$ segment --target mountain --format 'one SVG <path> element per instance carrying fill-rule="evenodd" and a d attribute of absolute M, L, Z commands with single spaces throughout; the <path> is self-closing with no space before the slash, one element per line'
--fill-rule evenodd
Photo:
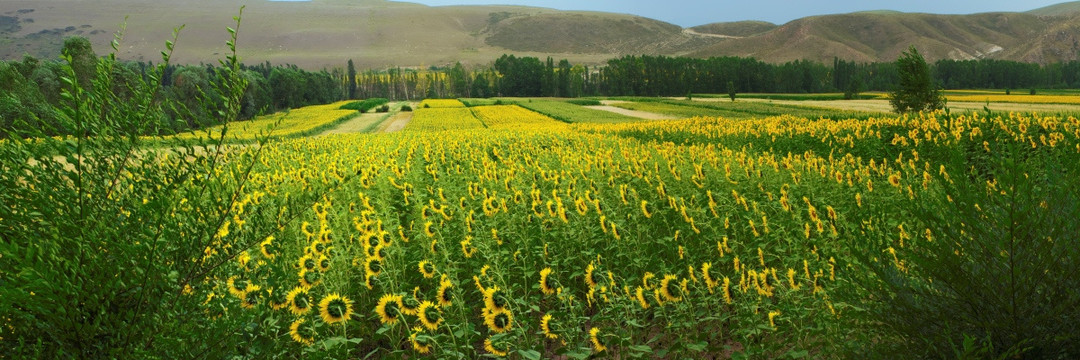
<path fill-rule="evenodd" d="M 119 42 L 118 56 L 123 59 L 157 61 L 174 28 L 182 25 L 173 60 L 178 63 L 214 63 L 225 55 L 226 26 L 234 26 L 233 18 L 245 6 L 237 44 L 244 62 L 292 63 L 310 69 L 340 66 L 352 58 L 360 68 L 446 65 L 458 61 L 467 64 L 485 64 L 507 52 L 525 56 L 566 58 L 576 63 L 597 64 L 614 57 L 630 54 L 685 56 L 752 56 L 772 63 L 806 59 L 829 62 L 835 57 L 863 62 L 893 60 L 912 44 L 930 59 L 1004 59 L 1043 63 L 1077 59 L 1080 52 L 1080 2 L 1066 3 L 1022 13 L 988 13 L 968 15 L 942 15 L 881 11 L 806 17 L 780 25 L 753 21 L 708 24 L 688 28 L 634 15 L 514 6 L 430 6 L 386 0 L 324 0 L 302 1 L 230 0 L 157 1 L 153 0 L 5 0 L 0 13 L 0 59 L 19 59 L 26 53 L 41 58 L 55 58 L 66 36 L 88 36 L 98 53 L 107 53 L 114 34 L 126 20 L 126 33 Z"/>

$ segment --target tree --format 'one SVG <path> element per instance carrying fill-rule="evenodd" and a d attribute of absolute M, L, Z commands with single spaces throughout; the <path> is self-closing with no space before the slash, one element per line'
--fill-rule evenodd
<path fill-rule="evenodd" d="M 734 102 L 736 97 L 736 90 L 735 85 L 733 81 L 728 81 L 727 84 L 727 88 L 728 94 L 732 102 Z"/>
<path fill-rule="evenodd" d="M 93 49 L 89 40 L 82 36 L 65 38 L 62 50 L 63 56 L 68 57 L 71 65 L 74 71 L 78 82 L 81 87 L 86 88 L 91 87 L 91 79 L 96 71 L 97 61 L 97 56 Z"/>
<path fill-rule="evenodd" d="M 356 77 L 357 73 L 354 65 L 353 60 L 349 59 L 347 63 L 347 95 L 348 99 L 356 99 L 357 93 L 357 86 Z"/>
<path fill-rule="evenodd" d="M 942 109 L 945 104 L 945 98 L 934 82 L 931 76 L 930 70 L 923 57 L 913 45 L 901 55 L 896 62 L 899 82 L 895 89 L 890 93 L 891 103 L 895 111 L 899 113 Z"/>

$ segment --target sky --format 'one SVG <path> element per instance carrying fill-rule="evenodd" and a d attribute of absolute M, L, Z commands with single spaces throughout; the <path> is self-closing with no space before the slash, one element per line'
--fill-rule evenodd
<path fill-rule="evenodd" d="M 888 10 L 945 14 L 967 14 L 985 12 L 1012 11 L 1022 12 L 1067 1 L 1063 0 L 919 0 L 897 1 L 863 0 L 748 0 L 737 1 L 727 0 L 405 0 L 411 2 L 434 6 L 447 5 L 478 5 L 489 4 L 522 5 L 553 8 L 564 10 L 587 10 L 634 14 L 668 22 L 687 27 L 716 22 L 725 22 L 747 20 L 758 20 L 781 24 L 806 16 L 877 10 Z"/>

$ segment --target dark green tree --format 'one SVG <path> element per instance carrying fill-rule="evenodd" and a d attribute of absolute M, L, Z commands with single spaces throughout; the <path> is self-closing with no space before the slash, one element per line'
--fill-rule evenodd
<path fill-rule="evenodd" d="M 348 99 L 356 99 L 357 92 L 356 71 L 353 60 L 349 59 L 347 63 L 347 93 Z"/>
<path fill-rule="evenodd" d="M 70 37 L 65 39 L 62 51 L 63 56 L 70 58 L 70 62 L 75 73 L 76 79 L 81 87 L 86 88 L 90 86 L 92 78 L 96 72 L 97 60 L 97 56 L 94 52 L 90 41 L 84 37 Z"/>
<path fill-rule="evenodd" d="M 927 110 L 935 110 L 943 108 L 945 104 L 945 98 L 935 83 L 931 75 L 930 69 L 925 60 L 915 47 L 911 46 L 908 51 L 904 52 L 895 63 L 898 73 L 898 83 L 894 90 L 890 92 L 891 104 L 897 113 L 916 112 Z"/>
<path fill-rule="evenodd" d="M 736 90 L 735 85 L 733 81 L 728 81 L 727 84 L 727 89 L 729 97 L 732 102 L 734 102 L 736 98 Z"/>

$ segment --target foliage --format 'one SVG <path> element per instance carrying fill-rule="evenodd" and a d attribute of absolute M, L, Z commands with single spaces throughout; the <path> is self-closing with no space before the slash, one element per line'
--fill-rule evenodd
<path fill-rule="evenodd" d="M 344 104 L 339 108 L 343 109 L 354 110 L 364 113 L 369 111 L 381 105 L 385 104 L 389 101 L 384 98 L 372 98 L 370 99 L 366 99 L 362 101 L 355 101 Z"/>
<path fill-rule="evenodd" d="M 567 102 L 553 101 L 517 101 L 516 104 L 520 106 L 549 117 L 560 121 L 569 123 L 582 122 L 586 123 L 597 122 L 617 122 L 640 121 L 640 119 L 607 111 L 592 109 Z"/>
<path fill-rule="evenodd" d="M 296 137 L 314 135 L 337 125 L 358 115 L 357 111 L 349 109 L 349 105 L 355 102 L 342 101 L 325 105 L 314 105 L 274 114 L 264 115 L 248 121 L 238 121 L 200 130 L 182 133 L 164 138 L 166 140 L 181 139 L 186 140 L 206 138 L 210 139 L 223 138 L 226 143 L 249 143 L 257 141 L 265 137 L 276 138 Z"/>
<path fill-rule="evenodd" d="M 243 190 L 258 159 L 259 150 L 238 155 L 212 143 L 175 142 L 170 150 L 159 152 L 144 150 L 140 134 L 153 132 L 169 103 L 160 101 L 161 84 L 174 44 L 167 41 L 162 63 L 148 70 L 146 78 L 136 78 L 125 96 L 114 91 L 116 54 L 121 38 L 119 33 L 112 45 L 114 53 L 97 61 L 86 88 L 78 81 L 74 58 L 65 56 L 60 119 L 73 135 L 68 137 L 51 137 L 36 129 L 5 129 L 10 137 L 0 145 L 2 200 L 7 206 L 0 208 L 0 322 L 0 353 L 13 358 L 161 358 L 226 357 L 237 352 L 235 343 L 244 342 L 254 319 L 224 308 L 204 307 L 205 293 L 221 274 L 222 265 L 287 224 L 297 201 L 308 197 L 272 198 Z M 235 52 L 236 29 L 229 27 L 231 55 L 221 62 L 222 82 L 214 89 L 223 96 L 222 116 L 231 121 L 239 115 L 245 84 Z M 199 289 L 201 297 L 191 295 Z"/>
<path fill-rule="evenodd" d="M 937 87 L 931 75 L 929 67 L 922 56 L 913 45 L 897 59 L 896 64 L 899 76 L 898 82 L 894 90 L 890 92 L 890 102 L 897 113 L 916 112 L 942 109 L 945 104 L 945 97 Z"/>

